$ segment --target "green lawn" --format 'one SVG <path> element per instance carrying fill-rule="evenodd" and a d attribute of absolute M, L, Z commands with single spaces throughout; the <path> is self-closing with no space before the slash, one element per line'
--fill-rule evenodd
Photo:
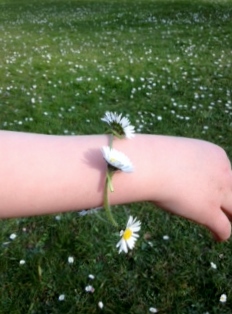
<path fill-rule="evenodd" d="M 106 127 L 100 120 L 107 110 L 121 112 L 129 117 L 139 133 L 167 134 L 199 138 L 215 142 L 223 147 L 232 159 L 232 0 L 191 1 L 122 0 L 81 0 L 0 0 L 0 129 L 66 135 L 103 133 Z M 208 231 L 185 220 L 172 216 L 149 204 L 141 203 L 128 206 L 117 206 L 112 209 L 119 222 L 125 224 L 125 213 L 136 215 L 142 222 L 142 229 L 135 249 L 127 255 L 119 254 L 115 246 L 119 239 L 118 235 L 105 220 L 105 211 L 82 216 L 77 213 L 69 213 L 56 216 L 4 220 L 0 222 L 0 314 L 62 314 L 81 313 L 137 314 L 152 313 L 148 310 L 153 307 L 163 314 L 232 314 L 232 242 L 215 243 Z M 95 289 L 92 294 L 85 291 L 86 285 L 92 285 Z M 227 294 L 227 302 L 223 304 L 219 300 L 222 294 Z M 103 310 L 97 305 L 101 300 L 104 305 Z M 69 256 L 74 258 L 73 264 L 68 261 Z M 15 239 L 9 239 L 12 234 L 18 235 Z M 89 278 L 90 273 L 94 275 L 94 279 Z"/>

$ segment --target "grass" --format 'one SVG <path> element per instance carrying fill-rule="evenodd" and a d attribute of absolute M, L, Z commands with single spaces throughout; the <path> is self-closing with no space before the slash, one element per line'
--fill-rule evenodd
<path fill-rule="evenodd" d="M 89 0 L 85 1 L 71 0 L 28 1 L 24 0 L 0 0 L 0 72 L 0 129 L 58 134 L 92 134 L 105 132 L 100 119 L 106 110 L 113 110 L 128 115 L 138 132 L 177 135 L 205 139 L 219 144 L 232 156 L 231 134 L 232 130 L 232 35 L 232 1 L 184 1 L 121 0 L 115 1 Z M 232 276 L 231 241 L 224 243 L 215 243 L 207 231 L 189 222 L 170 215 L 149 204 L 142 203 L 115 207 L 114 212 L 118 220 L 125 224 L 125 213 L 136 215 L 142 222 L 141 236 L 134 251 L 127 255 L 118 255 L 115 245 L 119 238 L 104 221 L 104 212 L 82 216 L 77 213 L 70 213 L 54 216 L 6 220 L 0 222 L 0 310 L 0 314 L 91 313 L 125 313 L 140 314 L 149 313 L 149 308 L 154 307 L 164 314 L 232 313 Z M 95 293 L 87 293 L 84 288 L 89 284 L 94 285 Z M 218 301 L 224 292 L 229 298 L 224 305 Z M 99 310 L 98 301 L 104 302 L 104 308 Z M 74 263 L 68 263 L 69 256 L 74 257 Z M 13 234 L 18 235 L 13 241 L 8 238 Z M 58 301 L 61 294 L 65 295 L 64 301 Z M 211 267 L 211 261 L 217 265 L 217 270 Z M 95 275 L 94 281 L 88 278 L 89 274 Z M 168 234 L 168 241 L 162 238 Z"/>

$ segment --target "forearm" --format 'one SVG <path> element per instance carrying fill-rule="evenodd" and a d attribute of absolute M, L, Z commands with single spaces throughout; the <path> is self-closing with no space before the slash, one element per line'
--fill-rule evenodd
<path fill-rule="evenodd" d="M 109 144 L 109 136 L 104 135 L 82 136 L 55 136 L 1 131 L 0 136 L 0 217 L 16 217 L 85 209 L 103 205 L 103 194 L 106 171 L 106 163 L 102 156 L 101 147 Z M 119 172 L 114 175 L 113 182 L 115 192 L 110 194 L 110 204 L 119 204 L 147 200 L 150 192 L 149 187 L 151 180 L 151 169 L 146 165 L 154 159 L 150 152 L 149 148 L 152 137 L 144 135 L 139 135 L 131 140 L 114 140 L 114 147 L 126 154 L 134 165 L 135 171 L 130 174 Z"/>
<path fill-rule="evenodd" d="M 109 193 L 110 205 L 145 201 L 152 201 L 162 208 L 206 226 L 220 239 L 226 239 L 230 236 L 231 227 L 228 217 L 232 217 L 232 175 L 230 162 L 223 149 L 211 143 L 187 138 L 140 134 L 131 139 L 114 139 L 113 147 L 122 152 L 130 159 L 134 167 L 134 172 L 128 174 L 121 171 L 116 172 L 113 177 L 114 192 Z M 101 151 L 102 146 L 109 145 L 109 136 L 103 135 L 77 136 L 58 136 L 42 135 L 1 131 L 0 139 L 0 218 L 29 216 L 85 209 L 102 206 L 107 167 Z"/>

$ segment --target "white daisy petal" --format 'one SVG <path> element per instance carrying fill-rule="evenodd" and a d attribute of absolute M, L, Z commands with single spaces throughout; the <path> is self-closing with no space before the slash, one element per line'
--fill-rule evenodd
<path fill-rule="evenodd" d="M 136 222 L 134 223 L 133 223 L 129 226 L 127 227 L 129 227 L 133 226 L 133 230 L 136 231 L 137 228 L 138 230 L 139 231 L 141 227 L 141 223 L 140 222 Z"/>
<path fill-rule="evenodd" d="M 128 253 L 128 250 L 126 241 L 123 239 L 121 243 L 121 251 L 125 251 L 123 252 Z"/>
<path fill-rule="evenodd" d="M 141 227 L 139 226 L 137 227 L 133 227 L 133 232 L 137 232 L 140 231 Z"/>
<path fill-rule="evenodd" d="M 133 217 L 131 216 L 130 215 L 126 226 L 128 229 L 131 225 L 133 221 Z"/>
<path fill-rule="evenodd" d="M 139 236 L 137 233 L 136 234 L 134 230 L 133 233 L 133 239 L 134 237 L 136 241 Z"/>
<path fill-rule="evenodd" d="M 116 247 L 122 246 L 121 245 L 122 240 L 120 240 L 116 245 Z"/>
<path fill-rule="evenodd" d="M 129 238 L 131 239 L 127 240 L 127 242 L 126 242 L 128 247 L 132 250 L 135 245 L 135 240 L 133 238 Z"/>

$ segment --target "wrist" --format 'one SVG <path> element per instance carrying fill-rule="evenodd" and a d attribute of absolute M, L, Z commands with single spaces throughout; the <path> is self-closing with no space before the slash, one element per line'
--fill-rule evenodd
<path fill-rule="evenodd" d="M 162 159 L 159 155 L 159 143 L 162 142 L 159 136 L 153 135 L 137 134 L 132 140 L 114 140 L 114 147 L 128 156 L 132 163 L 134 168 L 133 172 L 129 174 L 121 173 L 116 173 L 113 179 L 113 183 L 115 188 L 115 193 L 111 193 L 110 197 L 111 199 L 111 204 L 127 203 L 153 200 L 157 190 L 160 186 L 160 183 L 162 179 L 162 172 L 160 168 L 160 160 Z"/>

